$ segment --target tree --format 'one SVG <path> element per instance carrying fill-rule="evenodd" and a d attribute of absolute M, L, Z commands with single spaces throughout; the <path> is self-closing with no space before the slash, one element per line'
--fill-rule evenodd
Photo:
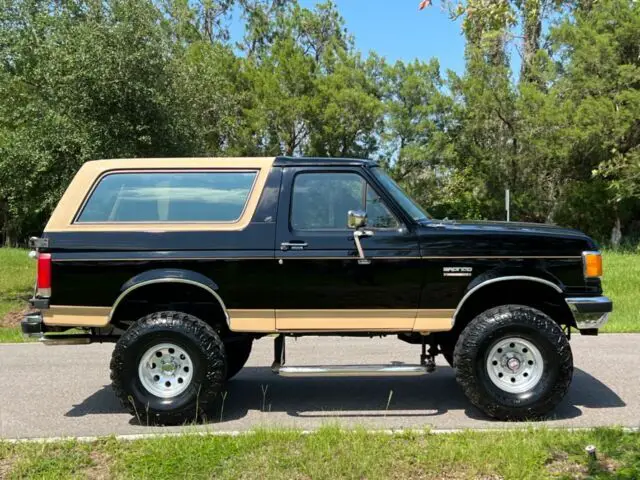
<path fill-rule="evenodd" d="M 428 63 L 417 61 L 407 64 L 400 62 L 390 65 L 385 64 L 383 69 L 382 84 L 385 106 L 385 127 L 382 137 L 384 141 L 384 158 L 392 175 L 408 189 L 416 199 L 429 206 L 436 214 L 441 212 L 440 204 L 447 201 L 447 195 L 444 190 L 449 181 L 450 163 L 453 152 L 451 143 L 445 129 L 454 128 L 452 115 L 454 104 L 451 98 L 442 91 L 444 84 L 437 61 L 433 60 Z"/>
<path fill-rule="evenodd" d="M 442 0 L 453 18 L 461 17 L 466 41 L 464 74 L 441 73 L 436 60 L 388 63 L 374 54 L 359 54 L 334 2 L 328 1 L 306 9 L 295 0 L 103 0 L 0 0 L 0 234 L 5 245 L 23 241 L 30 234 L 37 234 L 73 174 L 83 162 L 95 158 L 186 155 L 328 155 L 378 158 L 411 193 L 437 216 L 502 219 L 504 188 L 512 191 L 512 219 L 548 221 L 579 227 L 601 240 L 640 237 L 640 124 L 640 15 L 637 3 L 626 0 L 459 0 Z M 230 38 L 230 19 L 239 14 L 246 28 L 241 38 Z M 515 53 L 522 58 L 519 74 L 512 71 Z"/>
<path fill-rule="evenodd" d="M 41 0 L 2 0 L 0 11 L 0 61 L 2 65 L 2 83 L 0 87 L 0 181 L 0 204 L 10 218 L 3 226 L 5 243 L 11 243 L 28 233 L 37 231 L 63 191 L 70 178 L 84 161 L 97 158 L 164 155 L 182 152 L 183 139 L 177 138 L 166 110 L 166 93 L 170 85 L 167 68 L 167 44 L 158 10 L 147 2 L 140 0 L 116 0 L 100 3 L 51 3 Z"/>
<path fill-rule="evenodd" d="M 371 70 L 376 68 L 376 60 L 363 61 L 359 54 L 353 54 L 344 50 L 339 50 L 329 71 L 326 75 L 318 75 L 315 82 L 316 93 L 312 103 L 312 114 L 309 127 L 310 133 L 310 141 L 305 153 L 309 155 L 322 156 L 367 158 L 376 153 L 378 146 L 378 134 L 382 125 L 382 107 L 381 95 Z"/>
<path fill-rule="evenodd" d="M 555 50 L 561 63 L 561 74 L 556 87 L 556 95 L 569 99 L 574 129 L 570 131 L 573 148 L 571 154 L 573 162 L 607 181 L 611 194 L 611 207 L 613 211 L 613 221 L 606 222 L 612 230 L 611 239 L 616 243 L 620 240 L 623 221 L 627 223 L 639 212 L 640 186 L 640 96 L 640 7 L 637 3 L 620 0 L 608 0 L 584 5 L 578 4 L 575 9 L 573 22 L 566 18 L 552 34 Z"/>

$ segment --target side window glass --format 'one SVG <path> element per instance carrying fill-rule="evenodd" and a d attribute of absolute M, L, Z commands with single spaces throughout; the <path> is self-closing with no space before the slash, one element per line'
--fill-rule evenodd
<path fill-rule="evenodd" d="M 368 226 L 374 228 L 399 228 L 399 223 L 384 204 L 379 196 L 372 188 L 368 186 L 366 200 L 366 210 L 368 218 Z"/>
<path fill-rule="evenodd" d="M 233 222 L 238 220 L 244 210 L 258 172 L 183 172 L 169 173 L 149 171 L 142 173 L 112 173 L 103 177 L 89 198 L 75 223 L 172 222 Z"/>
<path fill-rule="evenodd" d="M 366 210 L 369 218 L 368 226 L 372 228 L 392 228 L 398 226 L 397 221 L 382 202 L 380 198 L 366 183 L 360 175 L 353 173 L 302 173 L 296 176 L 294 182 L 290 217 L 291 227 L 295 230 L 347 230 L 347 215 L 349 210 Z"/>

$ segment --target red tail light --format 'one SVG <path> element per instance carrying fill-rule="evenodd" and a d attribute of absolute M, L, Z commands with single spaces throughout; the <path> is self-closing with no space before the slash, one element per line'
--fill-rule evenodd
<path fill-rule="evenodd" d="M 37 295 L 41 297 L 51 297 L 51 254 L 47 253 L 39 253 L 37 263 Z"/>

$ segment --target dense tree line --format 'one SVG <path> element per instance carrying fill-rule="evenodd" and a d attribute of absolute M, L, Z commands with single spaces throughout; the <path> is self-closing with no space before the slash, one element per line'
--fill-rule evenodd
<path fill-rule="evenodd" d="M 291 0 L 0 0 L 0 240 L 6 244 L 21 243 L 29 234 L 38 233 L 74 172 L 87 159 L 152 156 L 312 155 L 378 158 L 436 217 L 504 219 L 504 188 L 511 189 L 513 220 L 553 222 L 581 228 L 604 242 L 634 241 L 640 230 L 640 3 L 632 0 L 467 0 L 463 3 L 444 3 L 453 17 L 461 17 L 467 43 L 465 73 L 442 72 L 436 60 L 391 63 L 373 53 L 359 54 L 335 6 L 329 1 L 307 10 Z M 246 29 L 241 39 L 229 38 L 230 16 L 241 16 Z M 512 71 L 514 54 L 520 59 L 519 72 Z"/>

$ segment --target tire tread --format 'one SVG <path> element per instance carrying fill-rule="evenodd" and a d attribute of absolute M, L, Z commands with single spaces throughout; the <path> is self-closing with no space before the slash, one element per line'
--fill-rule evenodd
<path fill-rule="evenodd" d="M 557 406 L 566 394 L 570 386 L 573 374 L 573 361 L 571 349 L 566 336 L 558 324 L 541 311 L 522 305 L 503 305 L 485 311 L 472 320 L 462 332 L 454 349 L 454 363 L 456 367 L 456 378 L 469 400 L 477 407 L 491 417 L 501 420 L 532 420 L 542 418 Z M 516 324 L 535 329 L 551 342 L 557 353 L 558 369 L 557 380 L 546 395 L 534 404 L 523 407 L 512 407 L 499 404 L 479 387 L 475 372 L 477 360 L 467 353 L 477 349 L 487 331 Z"/>
<path fill-rule="evenodd" d="M 138 403 L 127 392 L 123 379 L 120 374 L 123 369 L 127 352 L 131 345 L 142 336 L 151 333 L 160 327 L 185 333 L 194 338 L 202 348 L 208 364 L 206 380 L 202 385 L 207 385 L 206 391 L 200 391 L 196 409 L 186 408 L 171 412 L 149 412 L 147 420 L 155 424 L 179 424 L 189 420 L 196 420 L 207 412 L 213 401 L 224 386 L 226 378 L 226 366 L 224 345 L 219 336 L 212 327 L 196 317 L 185 313 L 174 311 L 163 311 L 150 314 L 135 322 L 122 336 L 116 344 L 110 363 L 112 388 L 122 405 L 134 416 L 147 415 L 146 406 Z"/>

